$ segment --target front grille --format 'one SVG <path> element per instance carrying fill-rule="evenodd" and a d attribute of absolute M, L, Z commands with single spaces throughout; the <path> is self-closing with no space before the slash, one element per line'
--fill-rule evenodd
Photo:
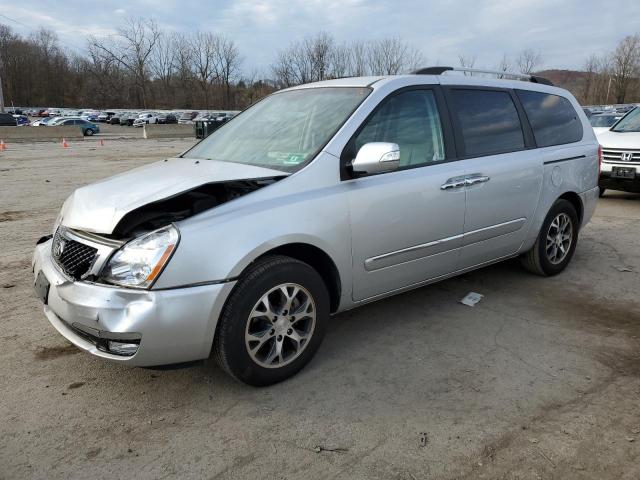
<path fill-rule="evenodd" d="M 53 258 L 59 267 L 70 277 L 77 280 L 81 278 L 90 268 L 93 263 L 97 253 L 97 249 L 90 246 L 65 237 L 64 233 L 62 228 L 58 228 L 54 236 L 52 244 L 52 254 Z"/>
<path fill-rule="evenodd" d="M 619 149 L 603 149 L 603 162 L 608 163 L 640 164 L 640 151 L 636 151 Z"/>

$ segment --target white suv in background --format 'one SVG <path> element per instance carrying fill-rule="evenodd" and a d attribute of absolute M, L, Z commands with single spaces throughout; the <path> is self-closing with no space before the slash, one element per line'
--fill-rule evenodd
<path fill-rule="evenodd" d="M 621 119 L 608 131 L 598 135 L 598 139 L 602 149 L 603 157 L 601 171 L 599 180 L 600 196 L 608 189 L 640 193 L 640 108 L 636 108 Z"/>

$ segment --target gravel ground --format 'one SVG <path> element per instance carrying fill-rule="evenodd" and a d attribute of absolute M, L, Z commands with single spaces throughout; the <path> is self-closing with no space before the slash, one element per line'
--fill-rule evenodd
<path fill-rule="evenodd" d="M 324 344 L 313 362 L 294 379 L 261 390 L 234 383 L 210 361 L 183 369 L 167 370 L 130 369 L 93 358 L 70 345 L 48 324 L 32 291 L 31 256 L 36 238 L 48 233 L 64 199 L 75 187 L 187 149 L 192 140 L 153 141 L 108 139 L 100 147 L 95 139 L 76 142 L 66 149 L 54 143 L 12 145 L 0 155 L 0 320 L 0 478 L 122 478 L 133 473 L 139 478 L 326 478 L 369 479 L 478 478 L 535 479 L 539 478 L 640 479 L 640 249 L 640 196 L 609 191 L 600 202 L 594 220 L 584 229 L 571 267 L 557 278 L 539 278 L 526 273 L 513 260 L 372 304 L 332 318 Z M 473 309 L 457 303 L 470 290 L 486 296 Z"/>

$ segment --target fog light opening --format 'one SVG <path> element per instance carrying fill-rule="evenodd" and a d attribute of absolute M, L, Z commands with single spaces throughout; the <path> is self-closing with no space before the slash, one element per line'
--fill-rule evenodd
<path fill-rule="evenodd" d="M 139 343 L 133 343 L 124 341 L 107 340 L 107 348 L 109 352 L 118 355 L 126 356 L 130 356 L 134 355 L 139 347 Z"/>

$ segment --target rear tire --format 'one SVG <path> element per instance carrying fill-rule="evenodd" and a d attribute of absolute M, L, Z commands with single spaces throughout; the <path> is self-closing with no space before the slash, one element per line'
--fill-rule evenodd
<path fill-rule="evenodd" d="M 571 260 L 576 248 L 578 237 L 578 216 L 574 206 L 567 200 L 559 199 L 552 206 L 545 219 L 533 248 L 521 256 L 521 261 L 524 268 L 535 274 L 543 276 L 553 276 L 563 271 Z"/>
<path fill-rule="evenodd" d="M 599 187 L 599 196 L 600 198 L 603 197 L 604 194 L 606 190 L 604 187 Z"/>
<path fill-rule="evenodd" d="M 217 363 L 235 379 L 253 386 L 264 386 L 276 383 L 293 376 L 309 362 L 321 344 L 329 316 L 330 299 L 327 288 L 319 274 L 308 264 L 286 256 L 267 256 L 255 262 L 241 278 L 228 299 L 219 320 L 213 347 Z"/>

